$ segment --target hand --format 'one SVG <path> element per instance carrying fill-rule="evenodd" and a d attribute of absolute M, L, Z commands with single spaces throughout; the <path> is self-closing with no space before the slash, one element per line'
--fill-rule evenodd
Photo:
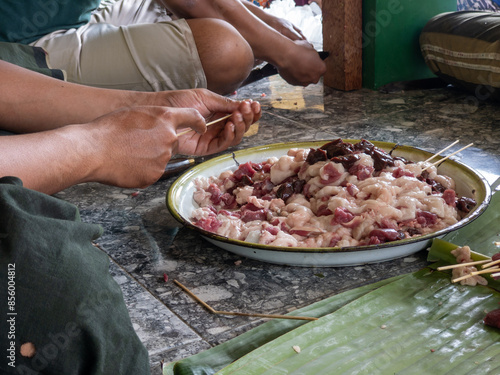
<path fill-rule="evenodd" d="M 89 124 L 80 126 L 84 127 L 88 147 L 92 150 L 89 163 L 93 168 L 86 181 L 94 181 L 116 186 L 125 187 L 143 188 L 155 182 L 161 177 L 168 162 L 173 154 L 177 153 L 178 143 L 177 130 L 189 127 L 199 132 L 204 132 L 206 128 L 204 119 L 197 110 L 161 107 L 138 107 L 122 109 L 99 118 Z"/>
<path fill-rule="evenodd" d="M 239 105 L 237 110 L 233 112 L 231 117 L 227 120 L 211 125 L 204 134 L 194 132 L 190 132 L 179 137 L 179 145 L 178 149 L 179 153 L 187 155 L 205 155 L 220 152 L 225 150 L 240 143 L 245 133 L 253 123 L 257 121 L 261 116 L 261 111 L 259 103 L 250 101 L 242 101 Z"/>
<path fill-rule="evenodd" d="M 149 104 L 156 105 L 165 105 L 180 108 L 188 107 L 196 109 L 205 118 L 207 122 L 221 117 L 230 113 L 234 114 L 227 121 L 212 125 L 203 136 L 194 132 L 189 133 L 180 137 L 179 142 L 179 153 L 187 155 L 205 155 L 219 152 L 240 142 L 245 132 L 249 129 L 250 125 L 259 120 L 261 116 L 261 112 L 260 103 L 251 101 L 236 101 L 219 95 L 205 89 L 194 89 L 192 90 L 183 90 L 154 94 L 153 99 Z"/>
<path fill-rule="evenodd" d="M 306 39 L 299 28 L 298 28 L 289 21 L 285 19 L 275 16 L 265 11 L 261 8 L 257 6 L 246 0 L 241 0 L 241 3 L 255 16 L 282 35 L 292 40 L 304 40 Z"/>
<path fill-rule="evenodd" d="M 156 105 L 180 108 L 193 108 L 199 111 L 202 116 L 204 116 L 207 122 L 219 117 L 226 115 L 235 111 L 240 110 L 240 106 L 245 101 L 237 101 L 227 98 L 205 89 L 193 89 L 189 90 L 167 91 L 167 92 L 148 94 L 153 96 L 153 100 L 148 101 L 148 105 Z M 260 118 L 261 114 L 260 105 L 256 102 L 250 102 L 254 117 L 254 122 Z"/>
<path fill-rule="evenodd" d="M 286 37 L 292 40 L 306 40 L 306 38 L 303 34 L 302 31 L 291 22 L 285 19 L 274 16 L 269 14 L 264 20 L 269 26 L 273 28 L 281 34 Z"/>
<path fill-rule="evenodd" d="M 280 59 L 281 63 L 280 64 L 276 64 L 280 75 L 289 83 L 293 85 L 297 85 L 306 86 L 312 83 L 317 83 L 321 77 L 326 71 L 326 65 L 312 45 L 305 41 L 299 40 L 293 42 L 293 48 L 287 48 L 287 55 Z"/>

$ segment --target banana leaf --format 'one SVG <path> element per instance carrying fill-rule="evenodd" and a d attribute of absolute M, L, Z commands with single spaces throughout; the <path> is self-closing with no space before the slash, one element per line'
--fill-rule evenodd
<path fill-rule="evenodd" d="M 208 350 L 182 360 L 172 363 L 164 365 L 163 370 L 163 375 L 206 375 L 213 374 L 230 363 L 238 359 L 244 355 L 289 331 L 307 323 L 308 321 L 276 319 L 267 322 L 233 339 Z M 396 276 L 396 277 L 381 281 L 341 293 L 292 312 L 287 315 L 319 317 L 329 314 L 348 303 L 360 297 L 365 294 L 404 276 Z"/>
<path fill-rule="evenodd" d="M 429 261 L 439 263 L 416 273 L 393 278 L 342 293 L 296 311 L 292 314 L 323 317 L 317 321 L 308 323 L 290 320 L 273 320 L 227 342 L 209 350 L 165 366 L 163 371 L 164 375 L 209 375 L 221 370 L 219 374 L 259 374 L 266 371 L 273 374 L 289 373 L 312 374 L 379 374 L 397 373 L 444 374 L 450 371 L 457 373 L 500 374 L 500 370 L 491 358 L 500 354 L 498 329 L 484 327 L 482 320 L 486 312 L 497 307 L 500 300 L 498 291 L 488 287 L 469 287 L 451 284 L 449 272 L 437 272 L 434 268 L 443 263 L 455 263 L 455 259 L 449 252 L 460 245 L 482 250 L 471 255 L 475 261 L 499 252 L 495 242 L 499 241 L 500 215 L 500 194 L 494 194 L 489 207 L 479 218 L 460 230 L 447 236 L 442 240 L 434 240 L 429 253 Z M 296 370 L 294 363 L 300 358 L 300 366 L 307 361 L 306 369 Z M 301 346 L 300 354 L 293 351 L 292 346 Z M 465 363 L 469 357 L 474 360 Z M 490 283 L 497 289 L 498 284 Z M 323 368 L 324 363 L 331 368 Z"/>
<path fill-rule="evenodd" d="M 486 287 L 468 287 L 452 284 L 447 273 L 424 269 L 394 281 L 347 304 L 335 312 L 287 333 L 234 362 L 217 373 L 221 375 L 236 374 L 314 374 L 357 375 L 394 374 L 500 374 L 500 330 L 484 325 L 483 319 L 487 311 L 497 308 L 500 301 L 500 292 Z"/>
<path fill-rule="evenodd" d="M 460 230 L 450 233 L 442 239 L 446 241 L 461 246 L 469 245 L 474 251 L 490 256 L 500 251 L 500 247 L 496 244 L 500 242 L 500 193 L 496 192 L 492 197 L 489 206 L 485 212 L 476 219 Z"/>
<path fill-rule="evenodd" d="M 428 255 L 428 259 L 437 262 L 429 266 L 432 268 L 436 268 L 443 265 L 450 264 L 456 264 L 456 259 L 450 252 L 460 246 L 440 239 L 434 239 Z M 493 278 L 487 274 L 480 275 L 485 278 L 488 282 L 488 286 L 494 288 L 498 291 L 500 291 L 500 281 Z M 491 257 L 481 253 L 471 250 L 471 259 L 474 261 L 485 260 Z M 447 271 L 448 274 L 451 274 L 451 271 Z"/>

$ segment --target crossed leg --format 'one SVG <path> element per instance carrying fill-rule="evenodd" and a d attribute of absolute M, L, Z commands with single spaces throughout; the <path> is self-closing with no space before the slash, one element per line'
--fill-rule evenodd
<path fill-rule="evenodd" d="M 198 52 L 205 74 L 207 82 L 207 88 L 220 94 L 227 94 L 232 92 L 237 89 L 248 76 L 254 65 L 254 56 L 251 47 L 235 28 L 225 21 L 214 19 L 189 19 L 187 22 L 193 34 Z"/>
<path fill-rule="evenodd" d="M 247 42 L 233 26 L 223 20 L 208 18 L 168 21 L 154 9 L 148 0 L 143 0 L 140 6 L 133 0 L 123 0 L 93 19 L 91 23 L 78 29 L 73 29 L 63 32 L 57 32 L 34 43 L 47 50 L 52 67 L 65 70 L 69 81 L 91 86 L 120 89 L 147 91 L 157 91 L 196 88 L 207 88 L 220 94 L 228 94 L 238 88 L 253 68 L 254 58 L 252 50 Z"/>

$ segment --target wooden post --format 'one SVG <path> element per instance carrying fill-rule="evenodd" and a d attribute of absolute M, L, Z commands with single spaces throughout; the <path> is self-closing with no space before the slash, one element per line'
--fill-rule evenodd
<path fill-rule="evenodd" d="M 323 22 L 323 50 L 330 52 L 330 56 L 326 60 L 327 70 L 324 76 L 324 85 L 336 89 L 347 91 L 354 90 L 362 88 L 362 0 L 323 0 L 322 4 Z"/>

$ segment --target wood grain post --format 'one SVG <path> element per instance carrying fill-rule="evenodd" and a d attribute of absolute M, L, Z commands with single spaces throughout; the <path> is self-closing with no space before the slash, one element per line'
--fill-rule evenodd
<path fill-rule="evenodd" d="M 323 12 L 323 50 L 330 52 L 330 56 L 326 60 L 327 70 L 324 76 L 324 85 L 336 89 L 347 91 L 354 90 L 362 88 L 362 0 L 323 0 L 322 4 Z"/>

